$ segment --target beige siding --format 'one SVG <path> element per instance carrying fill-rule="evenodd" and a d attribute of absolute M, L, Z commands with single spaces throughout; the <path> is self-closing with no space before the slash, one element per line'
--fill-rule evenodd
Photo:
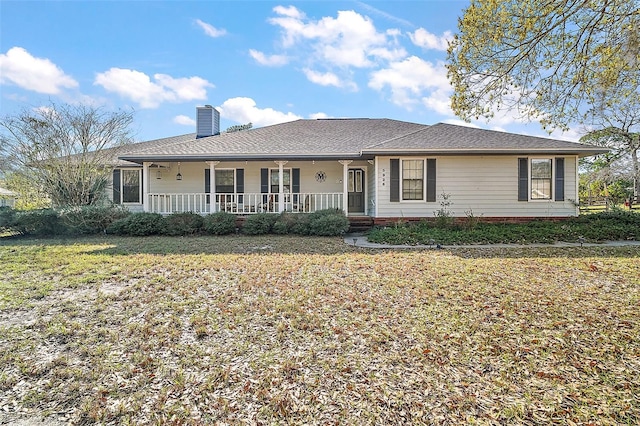
<path fill-rule="evenodd" d="M 389 157 L 378 157 L 378 197 L 376 201 L 378 209 L 378 217 L 433 217 L 441 207 L 442 193 L 450 194 L 451 205 L 449 209 L 455 217 L 463 217 L 472 211 L 474 215 L 488 217 L 515 217 L 519 216 L 542 217 L 572 216 L 577 214 L 577 210 L 572 200 L 576 200 L 576 157 L 565 157 L 565 201 L 539 201 L 517 202 L 517 185 L 518 179 L 517 156 L 436 156 L 436 184 L 437 202 L 389 202 Z"/>
<path fill-rule="evenodd" d="M 372 165 L 368 164 L 366 176 L 367 182 L 367 200 L 366 211 L 369 216 L 375 216 L 376 192 L 375 183 L 376 185 L 375 172 L 375 163 Z"/>

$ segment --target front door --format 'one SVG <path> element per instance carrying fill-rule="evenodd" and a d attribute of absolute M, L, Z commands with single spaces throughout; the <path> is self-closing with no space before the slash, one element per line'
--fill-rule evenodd
<path fill-rule="evenodd" d="M 360 169 L 349 169 L 348 174 L 348 213 L 365 213 L 364 186 L 364 170 Z"/>

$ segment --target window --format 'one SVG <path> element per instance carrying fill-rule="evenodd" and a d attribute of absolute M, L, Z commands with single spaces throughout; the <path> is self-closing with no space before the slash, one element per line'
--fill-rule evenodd
<path fill-rule="evenodd" d="M 424 200 L 424 160 L 402 160 L 402 200 Z"/>
<path fill-rule="evenodd" d="M 235 193 L 235 183 L 234 181 L 235 173 L 234 169 L 215 169 L 215 193 Z"/>
<path fill-rule="evenodd" d="M 270 169 L 270 193 L 279 193 L 279 169 Z M 283 185 L 285 193 L 291 192 L 291 169 L 283 169 Z"/>
<path fill-rule="evenodd" d="M 389 201 L 393 202 L 410 201 L 417 201 L 436 202 L 436 158 L 419 159 L 411 158 L 405 159 L 391 158 L 389 161 Z"/>
<path fill-rule="evenodd" d="M 121 185 L 122 203 L 141 203 L 141 170 L 122 169 L 121 174 Z"/>
<path fill-rule="evenodd" d="M 552 197 L 552 159 L 531 159 L 531 190 L 530 194 L 531 200 L 550 200 Z"/>

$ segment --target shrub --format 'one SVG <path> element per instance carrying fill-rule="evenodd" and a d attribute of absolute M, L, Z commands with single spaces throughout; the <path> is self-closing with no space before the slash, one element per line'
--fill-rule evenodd
<path fill-rule="evenodd" d="M 308 215 L 304 214 L 286 212 L 282 212 L 277 218 L 272 228 L 272 232 L 276 234 L 292 234 L 296 233 L 301 234 L 302 229 L 301 222 L 305 222 Z"/>
<path fill-rule="evenodd" d="M 205 216 L 203 219 L 203 228 L 206 233 L 214 235 L 226 235 L 234 233 L 236 228 L 235 215 L 225 212 L 218 212 Z"/>
<path fill-rule="evenodd" d="M 163 228 L 164 222 L 162 215 L 155 213 L 134 213 L 124 218 L 115 221 L 106 229 L 107 233 L 122 235 L 143 236 L 159 234 Z"/>
<path fill-rule="evenodd" d="M 69 233 L 69 228 L 61 221 L 57 212 L 52 209 L 41 209 L 37 210 L 21 211 L 16 212 L 12 227 L 14 231 L 24 235 L 41 236 L 51 236 L 64 235 Z"/>
<path fill-rule="evenodd" d="M 128 210 L 122 206 L 112 205 L 108 206 L 91 206 L 75 207 L 64 209 L 59 212 L 59 216 L 61 220 L 73 234 L 93 234 L 104 233 L 109 226 L 115 221 L 126 217 L 130 214 Z"/>
<path fill-rule="evenodd" d="M 9 207 L 0 207 L 0 231 L 11 231 L 15 221 L 15 210 Z"/>
<path fill-rule="evenodd" d="M 331 209 L 321 210 L 310 214 L 308 221 L 308 232 L 310 235 L 325 236 L 337 236 L 342 235 L 348 231 L 350 224 L 348 219 L 341 210 Z"/>
<path fill-rule="evenodd" d="M 164 220 L 162 232 L 163 234 L 172 236 L 193 235 L 201 232 L 203 228 L 203 218 L 201 215 L 191 212 L 186 212 L 184 213 L 175 213 L 165 217 Z"/>
<path fill-rule="evenodd" d="M 254 215 L 249 215 L 244 223 L 242 230 L 245 234 L 252 235 L 261 235 L 270 233 L 274 224 L 278 218 L 278 216 L 273 214 L 267 213 L 259 213 Z"/>

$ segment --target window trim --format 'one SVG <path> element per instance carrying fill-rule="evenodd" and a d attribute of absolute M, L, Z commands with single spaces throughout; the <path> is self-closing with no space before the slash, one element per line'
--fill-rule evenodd
<path fill-rule="evenodd" d="M 427 166 L 427 157 L 401 157 L 399 166 L 399 202 L 404 203 L 422 203 L 426 202 L 426 198 Z M 405 180 L 403 174 L 404 169 L 403 168 L 404 161 L 422 161 L 422 198 L 418 199 L 405 199 L 404 196 L 403 185 Z"/>
<path fill-rule="evenodd" d="M 120 194 L 121 204 L 125 205 L 138 205 L 142 204 L 143 193 L 142 170 L 137 168 L 120 168 Z M 125 201 L 124 182 L 125 181 L 124 176 L 125 172 L 138 172 L 138 201 Z"/>
<path fill-rule="evenodd" d="M 555 157 L 528 157 L 528 201 L 531 202 L 555 202 L 555 173 L 556 169 L 555 164 Z M 533 176 L 533 168 L 532 163 L 536 160 L 541 160 L 550 161 L 551 165 L 551 176 L 549 177 L 550 185 L 550 191 L 549 198 L 532 198 L 533 186 L 532 182 Z"/>

